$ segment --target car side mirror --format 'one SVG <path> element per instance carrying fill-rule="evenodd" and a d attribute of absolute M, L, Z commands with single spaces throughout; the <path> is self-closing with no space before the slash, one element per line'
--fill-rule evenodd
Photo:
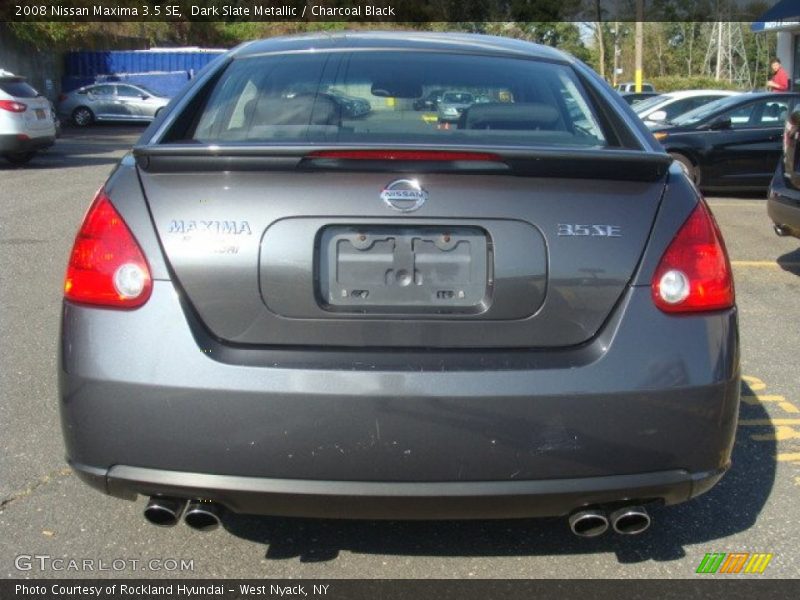
<path fill-rule="evenodd" d="M 725 130 L 731 128 L 732 124 L 730 117 L 720 118 L 720 119 L 716 120 L 709 125 L 708 129 L 713 130 Z"/>
<path fill-rule="evenodd" d="M 666 111 L 660 110 L 652 112 L 648 115 L 647 120 L 658 122 L 665 122 L 667 119 L 667 115 Z"/>
<path fill-rule="evenodd" d="M 146 100 L 151 97 L 149 96 L 151 95 L 146 94 L 141 94 L 141 96 L 140 96 L 142 100 Z"/>

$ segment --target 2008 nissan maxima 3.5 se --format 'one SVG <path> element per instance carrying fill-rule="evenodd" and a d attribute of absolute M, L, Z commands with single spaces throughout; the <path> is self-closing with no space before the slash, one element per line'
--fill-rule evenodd
<path fill-rule="evenodd" d="M 578 535 L 641 532 L 649 526 L 648 506 L 683 502 L 712 488 L 730 465 L 739 401 L 738 331 L 731 270 L 719 230 L 698 191 L 619 97 L 585 65 L 556 50 L 502 38 L 402 32 L 280 38 L 244 44 L 210 64 L 153 124 L 100 190 L 78 233 L 66 274 L 60 369 L 61 410 L 68 460 L 85 482 L 115 497 L 150 496 L 145 514 L 154 524 L 173 525 L 182 515 L 193 528 L 214 528 L 223 510 L 269 515 L 356 518 L 495 518 L 565 515 Z M 478 98 L 450 125 L 413 106 L 431 90 L 460 90 Z M 355 119 L 330 98 L 330 89 L 370 102 L 370 113 Z"/>

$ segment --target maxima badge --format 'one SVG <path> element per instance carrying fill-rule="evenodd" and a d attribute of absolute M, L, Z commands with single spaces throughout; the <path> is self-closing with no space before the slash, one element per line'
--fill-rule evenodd
<path fill-rule="evenodd" d="M 420 186 L 418 180 L 414 179 L 400 179 L 391 182 L 380 192 L 380 198 L 390 207 L 401 212 L 411 212 L 420 208 L 426 201 L 428 197 L 428 192 Z"/>

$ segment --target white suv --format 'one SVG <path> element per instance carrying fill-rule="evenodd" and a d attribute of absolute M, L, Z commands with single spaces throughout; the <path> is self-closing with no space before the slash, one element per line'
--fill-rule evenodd
<path fill-rule="evenodd" d="M 27 83 L 25 79 L 4 71 L 0 70 L 0 155 L 14 164 L 23 164 L 29 161 L 37 151 L 49 147 L 55 142 L 56 132 L 51 103 Z"/>

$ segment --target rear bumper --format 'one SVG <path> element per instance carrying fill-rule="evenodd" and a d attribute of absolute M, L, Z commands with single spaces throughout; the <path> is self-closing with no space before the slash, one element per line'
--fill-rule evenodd
<path fill-rule="evenodd" d="M 683 502 L 710 489 L 723 475 L 726 468 L 711 472 L 692 473 L 678 471 L 574 479 L 486 482 L 404 482 L 400 483 L 269 479 L 168 471 L 117 465 L 107 470 L 72 463 L 71 467 L 86 483 L 105 493 L 128 498 L 133 494 L 170 496 L 213 500 L 238 513 L 296 517 L 390 519 L 461 519 L 516 518 L 565 515 L 583 506 L 612 504 L 629 499 L 639 502 L 657 501 L 672 504 Z"/>
<path fill-rule="evenodd" d="M 783 173 L 783 168 L 779 166 L 770 187 L 767 203 L 767 211 L 770 218 L 774 223 L 787 229 L 796 237 L 800 237 L 800 191 L 787 185 Z"/>
<path fill-rule="evenodd" d="M 220 349 L 184 311 L 170 282 L 156 280 L 150 301 L 135 311 L 114 311 L 64 304 L 60 373 L 61 413 L 68 458 L 83 478 L 113 495 L 168 494 L 217 500 L 238 512 L 288 515 L 443 518 L 561 515 L 583 505 L 627 500 L 681 502 L 710 488 L 728 467 L 736 428 L 739 397 L 739 352 L 735 310 L 696 316 L 669 317 L 653 307 L 649 287 L 629 289 L 602 332 L 588 345 L 562 351 L 468 352 L 359 352 L 339 350 Z"/>
<path fill-rule="evenodd" d="M 21 139 L 15 134 L 0 134 L 0 154 L 12 154 L 25 153 L 43 149 L 51 146 L 55 143 L 56 135 L 48 135 Z"/>

